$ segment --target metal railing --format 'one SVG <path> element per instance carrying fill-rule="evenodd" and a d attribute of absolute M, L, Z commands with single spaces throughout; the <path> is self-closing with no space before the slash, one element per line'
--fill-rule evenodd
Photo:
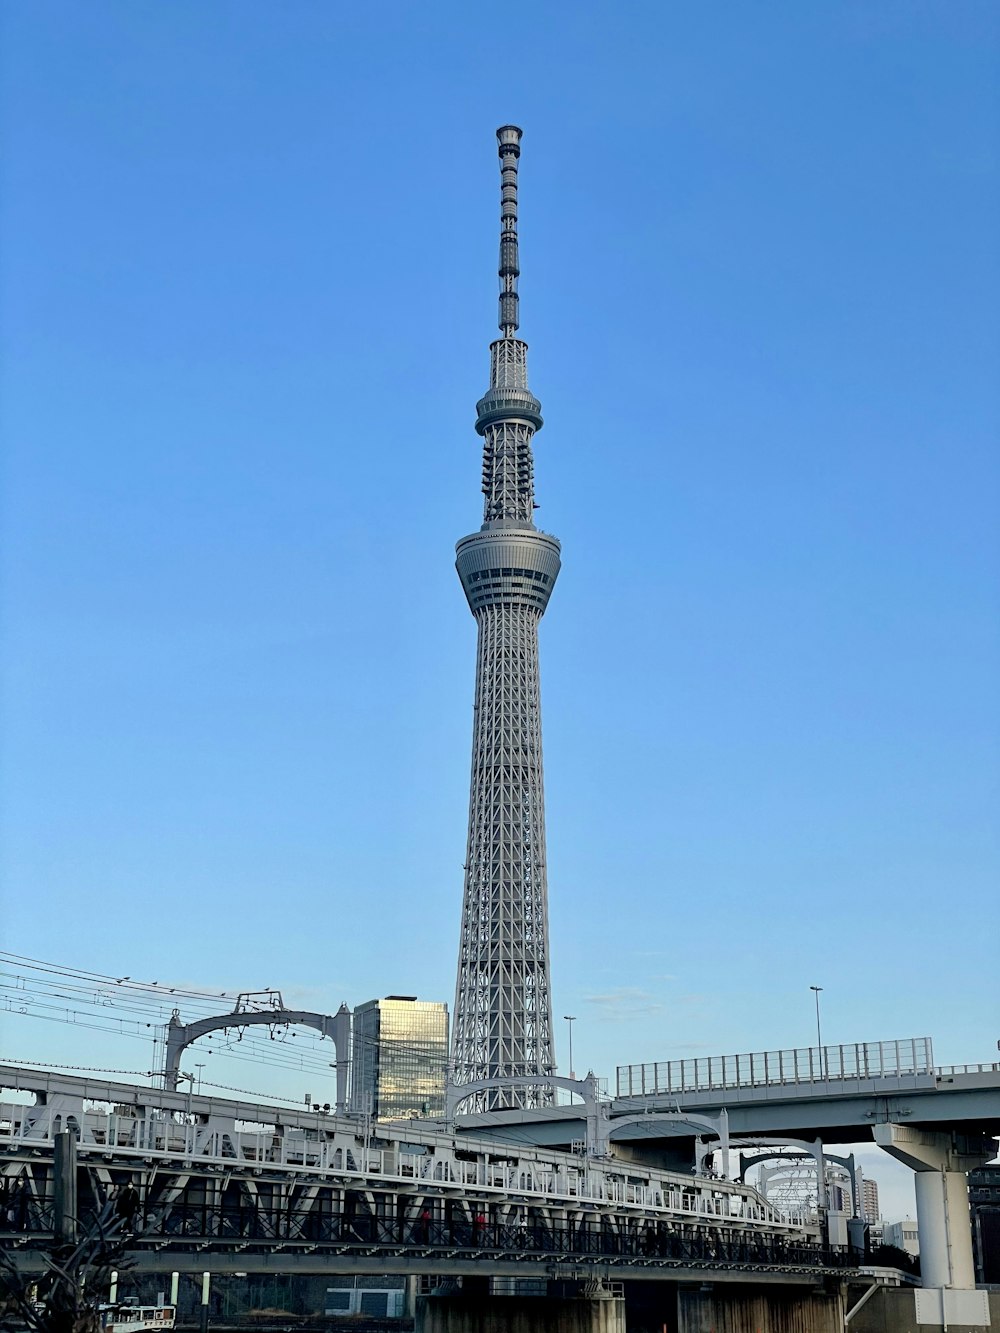
<path fill-rule="evenodd" d="M 622 1098 L 656 1093 L 679 1093 L 778 1085 L 797 1085 L 845 1080 L 865 1080 L 934 1073 L 932 1041 L 926 1038 L 823 1046 L 623 1066 L 617 1067 L 617 1095 Z"/>

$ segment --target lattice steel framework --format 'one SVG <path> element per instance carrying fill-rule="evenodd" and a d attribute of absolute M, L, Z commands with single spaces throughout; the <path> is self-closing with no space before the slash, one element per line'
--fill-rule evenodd
<path fill-rule="evenodd" d="M 534 528 L 532 435 L 542 426 L 540 405 L 527 386 L 527 345 L 515 336 L 518 328 L 517 169 L 522 131 L 506 125 L 497 132 L 501 165 L 500 339 L 492 343 L 490 387 L 477 406 L 476 430 L 483 438 L 484 523 L 480 530 L 457 543 L 457 568 L 479 631 L 468 840 L 452 1047 L 453 1079 L 460 1083 L 496 1077 L 551 1074 L 555 1071 L 550 987 L 543 784 L 537 630 L 560 569 L 560 543 Z M 536 1106 L 552 1101 L 549 1089 L 535 1087 L 482 1094 L 475 1109 L 507 1105 Z"/>

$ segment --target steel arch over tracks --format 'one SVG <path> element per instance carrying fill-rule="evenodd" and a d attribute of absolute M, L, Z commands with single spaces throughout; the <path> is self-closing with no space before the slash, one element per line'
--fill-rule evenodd
<path fill-rule="evenodd" d="M 177 1088 L 180 1078 L 180 1059 L 184 1050 L 199 1038 L 213 1031 L 257 1025 L 275 1026 L 298 1025 L 311 1027 L 334 1042 L 336 1057 L 336 1111 L 343 1114 L 347 1106 L 351 1042 L 351 1017 L 346 1005 L 342 1005 L 336 1016 L 279 1008 L 262 1011 L 239 1011 L 203 1019 L 184 1025 L 175 1011 L 167 1026 L 164 1071 L 165 1086 L 172 1090 Z"/>

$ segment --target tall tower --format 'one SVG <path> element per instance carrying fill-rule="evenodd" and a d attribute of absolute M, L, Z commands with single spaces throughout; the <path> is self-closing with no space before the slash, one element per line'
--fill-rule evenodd
<path fill-rule="evenodd" d="M 518 338 L 517 172 L 522 130 L 506 125 L 497 131 L 501 171 L 499 339 L 491 344 L 490 387 L 477 406 L 476 430 L 483 439 L 484 522 L 480 530 L 457 543 L 457 569 L 478 630 L 469 824 L 452 1049 L 453 1077 L 459 1083 L 500 1076 L 554 1073 L 549 957 L 538 643 L 538 628 L 560 569 L 560 542 L 534 528 L 532 436 L 542 425 L 540 405 L 527 386 L 527 345 Z M 489 1093 L 478 1099 L 478 1107 L 545 1105 L 552 1099 L 547 1089 L 532 1088 Z"/>

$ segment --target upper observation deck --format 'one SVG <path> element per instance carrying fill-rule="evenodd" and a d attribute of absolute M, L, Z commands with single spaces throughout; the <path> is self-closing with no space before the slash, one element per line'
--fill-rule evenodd
<path fill-rule="evenodd" d="M 472 613 L 487 605 L 517 605 L 533 608 L 541 615 L 545 611 L 560 570 L 560 545 L 557 539 L 528 525 L 502 521 L 486 525 L 483 529 L 464 538 L 457 545 L 456 564 Z"/>

